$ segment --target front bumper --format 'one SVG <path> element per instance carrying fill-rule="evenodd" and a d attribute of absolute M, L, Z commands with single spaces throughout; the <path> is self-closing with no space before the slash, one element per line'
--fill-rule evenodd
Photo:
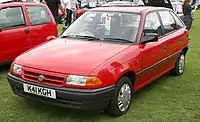
<path fill-rule="evenodd" d="M 13 75 L 9 73 L 7 78 L 9 83 L 11 87 L 13 92 L 18 95 L 22 97 L 38 101 L 44 103 L 61 106 L 62 107 L 72 108 L 75 109 L 87 111 L 100 111 L 98 112 L 105 110 L 108 106 L 109 102 L 115 87 L 115 85 L 110 86 L 93 90 L 83 89 L 75 89 L 71 88 L 57 87 L 49 86 L 31 82 L 30 81 L 26 81 Z M 53 99 L 40 96 L 24 92 L 23 87 L 23 83 L 24 83 L 41 87 L 43 87 L 56 90 L 56 99 Z"/>

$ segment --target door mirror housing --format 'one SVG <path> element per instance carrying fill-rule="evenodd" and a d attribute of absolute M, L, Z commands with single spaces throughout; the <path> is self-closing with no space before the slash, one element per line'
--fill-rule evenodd
<path fill-rule="evenodd" d="M 49 36 L 45 39 L 48 41 L 52 40 L 56 38 L 55 36 Z"/>
<path fill-rule="evenodd" d="M 158 34 L 156 33 L 145 33 L 143 37 L 141 42 L 142 44 L 151 42 L 155 42 L 158 41 Z"/>
<path fill-rule="evenodd" d="M 2 26 L 1 28 L 0 26 L 0 32 L 4 31 L 3 30 Z"/>

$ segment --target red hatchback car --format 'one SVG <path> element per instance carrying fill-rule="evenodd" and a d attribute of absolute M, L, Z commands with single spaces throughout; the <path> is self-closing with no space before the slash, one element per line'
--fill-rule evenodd
<path fill-rule="evenodd" d="M 14 2 L 11 2 L 7 3 L 0 3 L 0 64 L 10 61 L 14 60 L 18 55 L 27 50 L 33 47 L 46 41 L 47 41 L 47 37 L 55 36 L 57 37 L 58 36 L 58 32 L 56 24 L 54 20 L 53 16 L 47 6 L 42 4 L 30 3 Z"/>
<path fill-rule="evenodd" d="M 61 37 L 48 42 L 21 55 L 15 59 L 8 74 L 8 80 L 14 93 L 23 97 L 65 107 L 91 111 L 102 111 L 106 110 L 111 116 L 120 116 L 124 114 L 128 111 L 131 104 L 132 94 L 169 71 L 173 75 L 180 75 L 184 72 L 185 64 L 185 57 L 189 47 L 188 32 L 180 18 L 171 9 L 155 7 L 104 7 L 92 9 L 81 16 L 68 28 L 62 33 Z"/>

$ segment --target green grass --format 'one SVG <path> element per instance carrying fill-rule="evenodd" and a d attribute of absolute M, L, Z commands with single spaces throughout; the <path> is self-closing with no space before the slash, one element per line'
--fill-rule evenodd
<path fill-rule="evenodd" d="M 200 11 L 196 11 L 196 19 L 193 24 L 192 30 L 190 31 L 191 43 L 191 47 L 187 56 L 185 73 L 179 77 L 173 77 L 166 75 L 159 79 L 155 81 L 141 90 L 134 94 L 132 104 L 130 109 L 128 113 L 122 117 L 116 118 L 110 117 L 103 113 L 99 114 L 88 114 L 78 113 L 69 109 L 52 106 L 26 100 L 13 94 L 8 83 L 6 78 L 6 74 L 8 71 L 8 66 L 0 67 L 0 122 L 65 122 L 123 122 L 164 122 L 179 122 L 177 121 L 185 122 L 196 122 L 200 121 L 200 56 L 200 41 L 199 37 L 200 31 Z"/>

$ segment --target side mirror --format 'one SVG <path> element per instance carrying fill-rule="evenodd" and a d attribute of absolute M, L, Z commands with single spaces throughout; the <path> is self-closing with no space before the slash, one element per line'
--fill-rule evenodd
<path fill-rule="evenodd" d="M 141 42 L 142 44 L 150 42 L 154 42 L 158 41 L 158 34 L 156 33 L 145 33 L 143 37 Z"/>
<path fill-rule="evenodd" d="M 0 32 L 4 31 L 3 30 L 2 26 L 1 28 L 0 26 Z"/>
<path fill-rule="evenodd" d="M 55 36 L 49 36 L 45 39 L 48 41 L 52 40 L 56 38 Z"/>

